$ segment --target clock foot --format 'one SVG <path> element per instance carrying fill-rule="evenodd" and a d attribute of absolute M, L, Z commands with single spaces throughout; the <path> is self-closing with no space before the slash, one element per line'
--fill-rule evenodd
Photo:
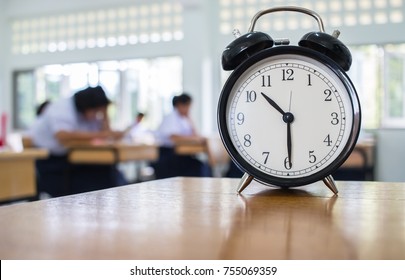
<path fill-rule="evenodd" d="M 237 192 L 240 193 L 250 184 L 254 177 L 248 174 L 249 173 L 244 173 L 244 175 L 242 177 L 238 187 Z"/>
<path fill-rule="evenodd" d="M 336 195 L 338 192 L 338 190 L 336 186 L 335 182 L 332 176 L 330 175 L 326 177 L 323 180 L 324 184 Z"/>

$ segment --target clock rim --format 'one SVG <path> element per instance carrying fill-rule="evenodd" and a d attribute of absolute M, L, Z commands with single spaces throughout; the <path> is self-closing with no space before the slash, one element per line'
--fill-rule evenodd
<path fill-rule="evenodd" d="M 328 57 L 318 52 L 308 48 L 295 46 L 276 46 L 278 47 L 269 48 L 261 51 L 248 58 L 242 63 L 231 73 L 223 87 L 219 99 L 217 113 L 217 122 L 221 139 L 225 147 L 233 162 L 244 172 L 254 177 L 255 180 L 265 184 L 283 187 L 292 187 L 310 184 L 323 179 L 330 175 L 344 163 L 354 149 L 360 132 L 361 120 L 361 111 L 360 104 L 357 92 L 352 82 L 344 70 L 338 64 Z M 228 129 L 226 121 L 226 112 L 227 102 L 232 89 L 239 77 L 250 67 L 256 63 L 271 56 L 282 55 L 286 54 L 306 56 L 323 64 L 327 67 L 341 80 L 349 95 L 353 118 L 351 124 L 351 132 L 340 155 L 326 166 L 319 171 L 310 175 L 292 178 L 278 177 L 264 173 L 247 162 L 239 153 L 233 144 Z"/>

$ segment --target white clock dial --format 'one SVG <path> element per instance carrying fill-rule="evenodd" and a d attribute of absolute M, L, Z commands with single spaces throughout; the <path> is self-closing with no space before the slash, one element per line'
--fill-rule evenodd
<path fill-rule="evenodd" d="M 225 110 L 227 133 L 236 152 L 251 168 L 262 174 L 280 178 L 291 179 L 311 176 L 328 167 L 346 152 L 348 141 L 353 141 L 351 136 L 355 115 L 352 104 L 352 96 L 348 88 L 334 70 L 317 60 L 304 55 L 288 54 L 279 54 L 262 59 L 249 67 L 235 80 L 227 98 Z"/>

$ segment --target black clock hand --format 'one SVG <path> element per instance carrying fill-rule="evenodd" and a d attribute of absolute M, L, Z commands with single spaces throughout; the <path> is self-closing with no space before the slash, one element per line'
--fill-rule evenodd
<path fill-rule="evenodd" d="M 283 116 L 283 119 L 286 123 L 287 121 L 287 150 L 288 154 L 289 168 L 293 167 L 292 166 L 291 148 L 292 144 L 291 135 L 291 123 L 294 119 L 294 116 L 290 113 L 286 113 L 289 114 L 291 114 L 288 118 L 285 113 Z M 291 112 L 292 95 L 292 91 L 290 91 L 289 111 L 290 112 Z"/>
<path fill-rule="evenodd" d="M 292 166 L 291 149 L 292 144 L 291 137 L 291 122 L 287 122 L 287 146 L 288 158 L 289 168 L 293 167 Z"/>
<path fill-rule="evenodd" d="M 262 92 L 261 91 L 261 95 L 265 98 L 268 103 L 278 111 L 284 116 L 285 114 L 284 110 L 282 110 L 280 106 L 276 103 L 269 97 Z"/>
<path fill-rule="evenodd" d="M 292 148 L 291 131 L 291 124 L 294 120 L 294 116 L 292 113 L 288 112 L 287 113 L 282 110 L 280 106 L 269 97 L 262 92 L 261 93 L 264 98 L 265 98 L 268 103 L 283 115 L 283 120 L 287 125 L 287 148 L 288 158 L 289 168 L 293 167 L 292 166 L 291 156 L 292 152 L 291 153 Z M 290 107 L 291 105 L 291 98 L 292 92 L 290 92 Z"/>
<path fill-rule="evenodd" d="M 292 157 L 291 159 L 292 151 L 291 153 L 292 147 L 291 149 L 292 143 L 291 128 L 291 124 L 294 120 L 294 116 L 292 113 L 288 112 L 283 115 L 283 120 L 287 125 L 287 148 L 288 158 L 289 168 L 293 167 L 292 166 Z"/>

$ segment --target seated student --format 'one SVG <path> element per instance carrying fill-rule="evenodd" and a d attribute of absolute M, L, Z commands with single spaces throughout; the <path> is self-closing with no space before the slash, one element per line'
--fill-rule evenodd
<path fill-rule="evenodd" d="M 172 101 L 173 110 L 169 115 L 165 116 L 156 133 L 157 140 L 160 146 L 159 153 L 159 159 L 154 165 L 156 178 L 158 179 L 179 176 L 201 176 L 199 177 L 211 176 L 211 171 L 208 165 L 199 160 L 195 156 L 181 155 L 176 155 L 174 148 L 174 143 L 183 141 L 199 143 L 204 143 L 206 139 L 198 135 L 195 130 L 191 119 L 189 113 L 192 101 L 191 96 L 186 93 L 174 97 Z"/>
<path fill-rule="evenodd" d="M 145 114 L 141 112 L 140 112 L 136 115 L 134 123 L 129 126 L 125 131 L 125 135 L 124 139 L 130 142 L 135 143 L 141 143 L 145 144 L 150 143 L 154 143 L 154 137 L 153 132 L 146 127 L 143 122 L 145 118 Z"/>
<path fill-rule="evenodd" d="M 109 123 L 107 113 L 107 108 L 110 102 L 102 88 L 98 86 L 96 87 L 89 87 L 75 93 L 72 97 L 60 99 L 49 104 L 46 109 L 36 120 L 30 130 L 29 134 L 35 146 L 45 148 L 49 150 L 50 154 L 49 158 L 41 160 L 37 160 L 36 165 L 38 177 L 37 182 L 39 192 L 46 192 L 52 196 L 59 196 L 121 185 L 126 183 L 124 177 L 117 169 L 115 165 L 87 165 L 69 164 L 67 156 L 67 149 L 65 145 L 75 141 L 90 141 L 96 139 L 119 139 L 124 133 L 113 131 L 109 128 Z"/>

